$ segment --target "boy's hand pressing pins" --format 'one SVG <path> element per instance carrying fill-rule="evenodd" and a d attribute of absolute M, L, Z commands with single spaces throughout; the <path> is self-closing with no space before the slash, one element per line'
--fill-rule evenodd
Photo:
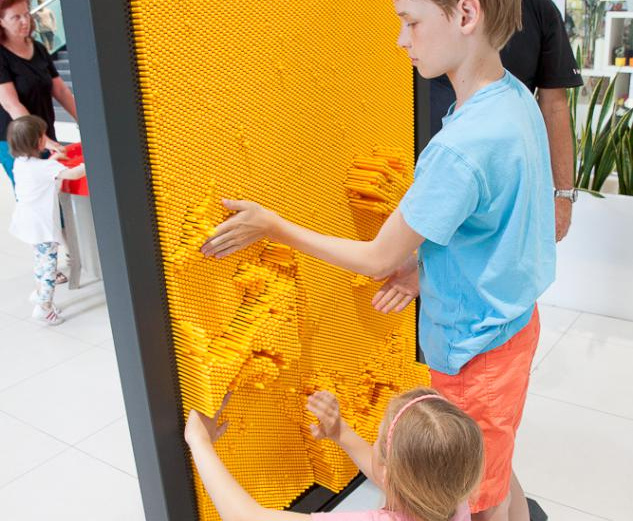
<path fill-rule="evenodd" d="M 192 409 L 189 414 L 185 430 L 185 439 L 188 445 L 199 443 L 204 444 L 214 444 L 226 431 L 229 424 L 227 421 L 219 426 L 218 421 L 220 416 L 226 407 L 231 396 L 230 391 L 224 398 L 220 408 L 212 418 L 209 417 L 204 414 Z"/>
<path fill-rule="evenodd" d="M 310 429 L 315 439 L 319 440 L 324 438 L 328 438 L 338 443 L 339 441 L 343 422 L 340 413 L 339 403 L 336 398 L 332 393 L 325 391 L 319 391 L 310 396 L 307 403 L 307 409 L 315 415 L 319 421 L 319 425 L 310 424 Z"/>
<path fill-rule="evenodd" d="M 215 235 L 208 238 L 201 248 L 201 252 L 207 257 L 214 257 L 220 259 L 245 248 L 254 243 L 270 235 L 274 225 L 276 214 L 254 202 L 248 201 L 239 201 L 223 200 L 223 205 L 229 210 L 237 212 L 217 227 Z"/>

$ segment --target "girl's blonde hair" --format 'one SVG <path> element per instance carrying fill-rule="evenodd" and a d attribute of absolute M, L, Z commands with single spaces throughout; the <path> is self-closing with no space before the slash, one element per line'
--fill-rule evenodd
<path fill-rule="evenodd" d="M 455 514 L 457 507 L 469 497 L 478 485 L 482 475 L 484 447 L 482 434 L 476 422 L 457 407 L 444 399 L 428 399 L 412 405 L 402 413 L 393 429 L 390 447 L 387 447 L 387 432 L 394 418 L 402 408 L 412 400 L 421 396 L 439 393 L 429 388 L 418 388 L 392 399 L 388 407 L 381 428 L 379 447 L 386 468 L 385 487 L 388 508 L 403 513 L 407 518 L 428 521 L 448 521 Z"/>

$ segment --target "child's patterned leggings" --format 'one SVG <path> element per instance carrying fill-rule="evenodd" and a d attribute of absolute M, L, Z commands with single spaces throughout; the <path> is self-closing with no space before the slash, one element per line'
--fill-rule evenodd
<path fill-rule="evenodd" d="M 35 265 L 34 271 L 38 289 L 38 303 L 42 306 L 47 306 L 52 303 L 54 294 L 57 271 L 58 247 L 58 242 L 45 242 L 34 245 Z"/>

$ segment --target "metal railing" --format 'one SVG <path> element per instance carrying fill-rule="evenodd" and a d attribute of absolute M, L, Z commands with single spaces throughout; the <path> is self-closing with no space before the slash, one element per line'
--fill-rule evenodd
<path fill-rule="evenodd" d="M 64 29 L 62 13 L 60 0 L 48 0 L 38 5 L 32 6 L 35 2 L 31 1 L 32 8 L 31 13 L 35 21 L 36 29 L 33 35 L 35 39 L 43 43 L 51 54 L 55 53 L 66 45 L 66 37 Z"/>

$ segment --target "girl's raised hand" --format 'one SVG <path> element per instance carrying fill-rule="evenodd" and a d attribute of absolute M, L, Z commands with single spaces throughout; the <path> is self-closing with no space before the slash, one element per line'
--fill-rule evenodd
<path fill-rule="evenodd" d="M 307 409 L 315 415 L 319 421 L 318 425 L 311 424 L 310 428 L 313 435 L 317 440 L 328 438 L 338 443 L 340 439 L 342 424 L 342 420 L 338 401 L 334 395 L 327 391 L 319 391 L 310 396 L 307 403 Z"/>
<path fill-rule="evenodd" d="M 211 418 L 200 412 L 192 409 L 189 414 L 185 430 L 185 439 L 189 446 L 195 443 L 211 444 L 216 442 L 226 431 L 229 424 L 226 422 L 220 425 L 218 423 L 219 417 L 226 407 L 231 396 L 230 391 L 224 398 L 220 408 L 212 418 Z"/>
<path fill-rule="evenodd" d="M 237 212 L 217 227 L 215 235 L 209 237 L 201 248 L 201 252 L 207 257 L 213 257 L 220 259 L 245 248 L 269 235 L 273 228 L 275 219 L 278 215 L 254 202 L 248 201 L 240 201 L 222 200 L 223 204 L 227 209 Z"/>

